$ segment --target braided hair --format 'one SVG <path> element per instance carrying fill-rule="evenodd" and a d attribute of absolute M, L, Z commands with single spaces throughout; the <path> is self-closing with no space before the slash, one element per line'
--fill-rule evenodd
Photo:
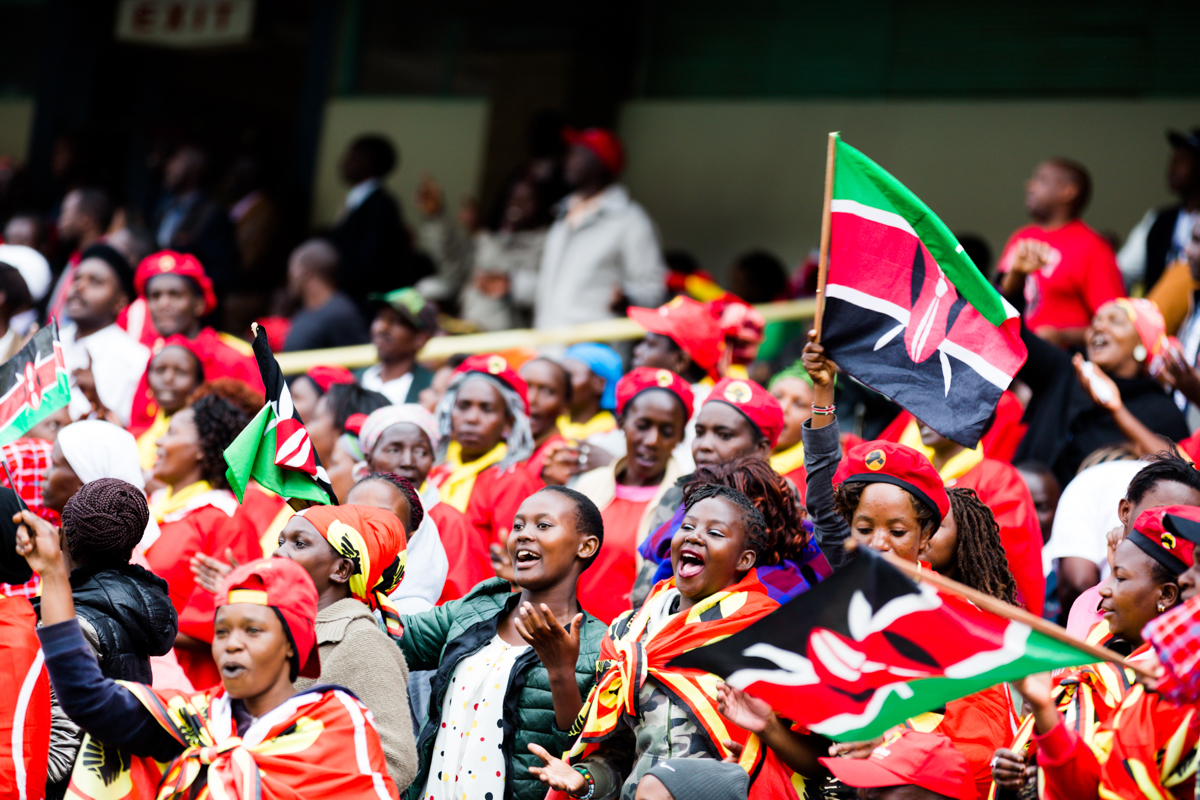
<path fill-rule="evenodd" d="M 225 476 L 226 466 L 223 453 L 250 421 L 252 415 L 215 392 L 204 396 L 191 405 L 202 456 L 201 464 L 202 478 L 216 488 L 228 489 L 228 484 Z"/>
<path fill-rule="evenodd" d="M 799 561 L 809 541 L 810 534 L 803 524 L 807 513 L 786 478 L 771 469 L 768 462 L 760 457 L 746 456 L 722 464 L 699 466 L 684 488 L 684 498 L 688 497 L 692 487 L 702 484 L 722 484 L 737 490 L 750 499 L 763 516 L 766 542 L 759 555 L 758 563 L 765 566 L 776 565 L 787 559 Z"/>
<path fill-rule="evenodd" d="M 410 508 L 409 531 L 410 536 L 420 527 L 425 515 L 423 505 L 417 492 L 413 485 L 408 479 L 391 472 L 372 472 L 361 479 L 358 483 L 373 481 L 387 483 L 395 488 L 404 495 Z"/>
<path fill-rule="evenodd" d="M 750 499 L 738 490 L 723 484 L 703 483 L 691 483 L 685 490 L 684 506 L 687 511 L 703 499 L 720 498 L 729 501 L 743 510 L 743 523 L 745 531 L 745 548 L 754 551 L 757 555 L 766 553 L 769 542 L 763 515 Z"/>
<path fill-rule="evenodd" d="M 75 563 L 95 566 L 128 564 L 133 548 L 143 537 L 149 518 L 149 510 L 145 496 L 139 489 L 124 481 L 113 478 L 101 478 L 84 484 L 67 502 L 62 512 L 62 517 L 66 547 Z"/>
<path fill-rule="evenodd" d="M 1016 583 L 1008 565 L 1008 560 L 999 535 L 1000 528 L 991 509 L 982 502 L 972 489 L 956 487 L 947 490 L 957 531 L 956 565 L 960 582 L 983 593 L 1016 606 Z"/>

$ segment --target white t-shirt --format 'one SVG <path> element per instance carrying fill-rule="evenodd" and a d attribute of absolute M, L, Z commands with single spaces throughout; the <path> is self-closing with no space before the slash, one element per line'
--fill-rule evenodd
<path fill-rule="evenodd" d="M 114 324 L 76 341 L 77 326 L 73 323 L 60 330 L 60 339 L 64 353 L 64 360 L 71 386 L 71 398 L 68 409 L 72 418 L 77 420 L 91 411 L 90 403 L 76 385 L 73 370 L 86 368 L 90 365 L 100 402 L 119 417 L 123 424 L 128 425 L 135 393 L 151 355 L 150 350 Z"/>
<path fill-rule="evenodd" d="M 382 381 L 382 367 L 377 364 L 365 370 L 360 379 L 361 386 L 366 389 L 382 393 L 394 404 L 404 404 L 412 383 L 413 377 L 412 371 L 400 377 L 390 381 Z"/>
<path fill-rule="evenodd" d="M 497 633 L 481 650 L 460 660 L 454 670 L 442 704 L 441 724 L 434 743 L 428 779 L 421 797 L 427 800 L 455 800 L 462 797 L 484 798 L 489 792 L 493 798 L 503 798 L 506 778 L 503 750 L 503 731 L 501 725 L 504 701 L 511 674 L 517 660 L 529 649 L 528 645 L 518 646 L 508 645 Z"/>
<path fill-rule="evenodd" d="M 1044 573 L 1049 574 L 1053 560 L 1068 557 L 1084 558 L 1097 564 L 1102 578 L 1108 574 L 1107 549 L 1107 533 L 1121 524 L 1118 514 L 1118 502 L 1124 498 L 1131 480 L 1147 463 L 1140 461 L 1114 461 L 1095 465 L 1078 474 L 1062 492 L 1050 538 L 1042 550 Z"/>

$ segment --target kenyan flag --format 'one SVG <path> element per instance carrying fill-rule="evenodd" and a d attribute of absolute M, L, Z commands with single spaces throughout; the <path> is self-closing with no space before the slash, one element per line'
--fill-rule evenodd
<path fill-rule="evenodd" d="M 223 453 L 227 465 L 226 478 L 241 503 L 251 478 L 268 490 L 287 499 L 292 507 L 298 510 L 313 504 L 336 504 L 337 500 L 324 469 L 320 463 L 302 420 L 294 408 L 287 384 L 268 344 L 265 330 L 254 324 L 256 338 L 253 347 L 266 392 L 267 403 Z"/>
<path fill-rule="evenodd" d="M 1096 657 L 1021 623 L 984 611 L 961 597 L 924 584 L 919 586 L 868 548 L 861 548 L 850 565 L 732 636 L 676 657 L 669 664 L 675 668 L 694 668 L 713 673 L 767 702 L 778 715 L 837 741 L 866 741 L 917 715 L 940 708 L 948 702 L 1033 673 L 1096 662 Z"/>
<path fill-rule="evenodd" d="M 45 418 L 57 410 L 67 406 L 70 399 L 69 379 L 65 367 L 63 351 L 58 339 L 56 322 L 51 321 L 48 326 L 38 331 L 15 356 L 0 366 L 0 389 L 4 392 L 0 399 L 0 445 L 16 440 Z"/>
<path fill-rule="evenodd" d="M 945 436 L 968 447 L 975 447 L 1002 394 L 1026 358 L 1017 313 L 978 271 L 948 228 L 923 202 L 881 167 L 839 139 L 837 143 L 831 209 L 831 237 L 821 339 L 832 360 L 861 382 L 886 395 Z"/>

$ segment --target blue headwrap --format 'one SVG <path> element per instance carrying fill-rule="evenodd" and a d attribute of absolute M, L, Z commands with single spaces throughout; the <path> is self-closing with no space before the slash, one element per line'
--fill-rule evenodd
<path fill-rule="evenodd" d="M 623 375 L 623 366 L 621 357 L 611 348 L 606 345 L 595 343 L 580 343 L 569 347 L 564 354 L 564 359 L 572 359 L 585 364 L 592 372 L 605 379 L 605 388 L 600 403 L 601 409 L 613 411 L 616 407 L 616 385 Z"/>

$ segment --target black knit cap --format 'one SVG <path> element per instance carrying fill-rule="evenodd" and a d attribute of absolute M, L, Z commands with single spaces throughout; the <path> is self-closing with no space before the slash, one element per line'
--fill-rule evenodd
<path fill-rule="evenodd" d="M 113 478 L 102 478 L 85 484 L 66 504 L 62 513 L 62 518 L 67 549 L 77 563 L 97 564 L 128 561 L 131 550 L 142 539 L 149 517 L 147 500 L 140 490 L 125 481 Z"/>
<path fill-rule="evenodd" d="M 114 273 L 127 297 L 131 302 L 138 297 L 135 287 L 134 277 L 135 273 L 128 261 L 119 251 L 107 244 L 98 243 L 92 245 L 81 253 L 80 263 L 93 258 L 104 261 Z"/>

